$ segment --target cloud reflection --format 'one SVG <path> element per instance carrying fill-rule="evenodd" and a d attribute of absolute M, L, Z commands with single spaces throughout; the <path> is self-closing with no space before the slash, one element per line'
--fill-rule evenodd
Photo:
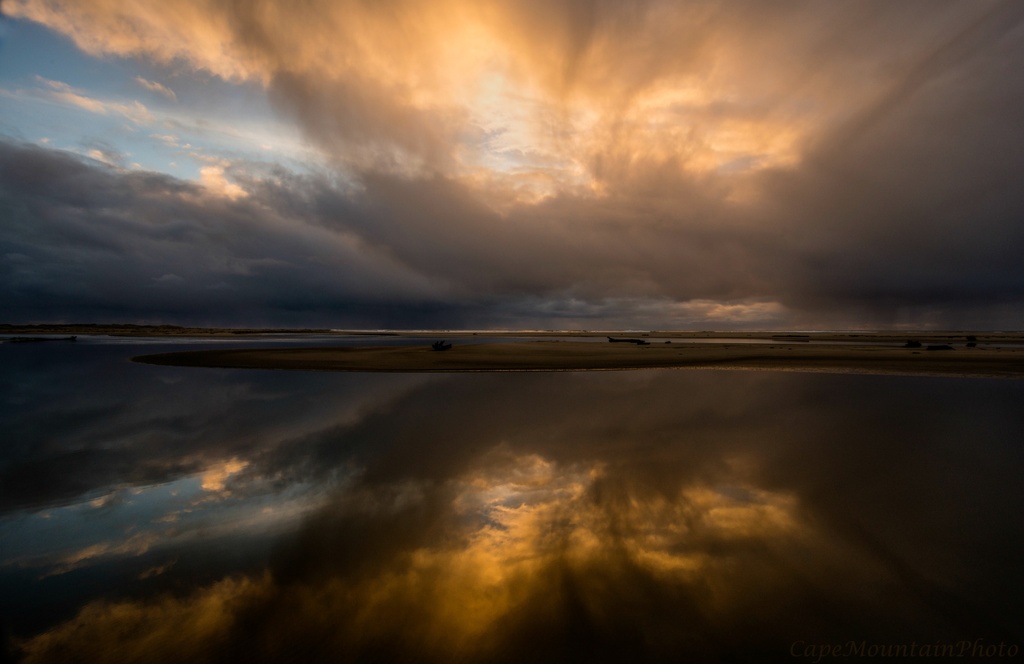
<path fill-rule="evenodd" d="M 750 373 L 642 372 L 633 374 L 433 376 L 370 404 L 357 416 L 284 444 L 267 445 L 208 467 L 212 482 L 245 494 L 246 478 L 275 476 L 286 482 L 320 482 L 339 466 L 351 472 L 313 511 L 294 513 L 269 563 L 210 580 L 132 597 L 115 595 L 88 604 L 73 618 L 21 643 L 31 661 L 57 661 L 68 651 L 101 662 L 127 659 L 216 661 L 229 655 L 259 662 L 298 657 L 355 661 L 718 661 L 724 651 L 742 659 L 776 659 L 796 639 L 938 639 L 1012 636 L 1023 612 L 1015 563 L 1024 543 L 1011 508 L 1024 498 L 1016 478 L 1024 463 L 1016 442 L 1024 424 L 1011 406 L 1020 395 L 1016 385 L 1006 382 Z M 146 561 L 135 574 L 170 565 L 150 580 L 184 579 L 181 562 Z M 963 442 L 971 422 L 986 422 L 972 449 Z M 289 377 L 251 375 L 264 388 Z M 346 377 L 317 377 L 319 381 L 346 383 Z M 221 519 L 226 527 L 237 517 L 228 510 Z"/>
<path fill-rule="evenodd" d="M 72 621 L 24 644 L 31 661 L 49 661 L 67 647 L 96 661 L 112 661 L 134 651 L 156 660 L 186 657 L 213 662 L 225 648 L 238 648 L 260 633 L 256 661 L 271 661 L 286 652 L 373 658 L 390 652 L 404 660 L 443 661 L 452 657 L 488 660 L 523 656 L 522 632 L 547 631 L 546 620 L 556 621 L 546 639 L 568 637 L 564 630 L 588 629 L 614 653 L 626 646 L 597 636 L 622 633 L 621 601 L 642 610 L 646 593 L 659 586 L 670 592 L 665 608 L 686 611 L 676 617 L 697 616 L 702 624 L 720 621 L 734 611 L 735 597 L 755 589 L 735 587 L 744 569 L 734 550 L 743 542 L 766 541 L 776 548 L 791 545 L 799 530 L 791 498 L 743 488 L 688 487 L 674 498 L 642 499 L 608 490 L 606 474 L 598 467 L 561 467 L 535 454 L 519 458 L 497 449 L 484 469 L 437 486 L 381 487 L 343 494 L 310 524 L 287 562 L 292 573 L 228 579 L 183 598 L 89 605 Z M 707 637 L 689 626 L 663 617 L 661 625 L 645 624 L 651 617 L 645 609 L 628 628 L 648 630 L 656 651 Z M 359 550 L 314 568 L 314 575 L 293 572 L 305 562 L 336 555 L 337 537 L 359 539 Z M 431 519 L 404 536 L 388 534 L 403 529 L 424 509 L 435 511 Z M 565 624 L 571 614 L 585 625 Z"/>

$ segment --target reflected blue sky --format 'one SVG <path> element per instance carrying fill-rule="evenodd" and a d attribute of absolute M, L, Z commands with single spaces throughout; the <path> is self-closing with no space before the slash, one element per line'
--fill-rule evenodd
<path fill-rule="evenodd" d="M 315 658 L 497 661 L 527 658 L 662 661 L 781 656 L 792 640 L 1019 638 L 1024 582 L 1018 563 L 1024 548 L 1018 508 L 1024 504 L 1021 381 L 670 370 L 562 374 L 384 375 L 193 369 L 133 364 L 129 356 L 181 347 L 181 343 L 157 340 L 138 344 L 4 344 L 0 420 L 7 437 L 0 459 L 0 582 L 9 590 L 0 602 L 7 632 L 23 639 L 30 661 L 56 661 L 69 643 L 89 657 L 149 640 L 147 656 L 209 658 L 254 647 L 254 661 L 273 661 L 293 651 Z M 202 606 L 221 616 L 202 630 L 190 619 Z M 112 615 L 137 627 L 117 637 Z M 189 633 L 188 647 L 159 635 Z"/>

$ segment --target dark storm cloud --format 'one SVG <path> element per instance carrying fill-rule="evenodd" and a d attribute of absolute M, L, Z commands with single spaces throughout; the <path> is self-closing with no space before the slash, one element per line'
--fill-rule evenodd
<path fill-rule="evenodd" d="M 1024 129 L 1010 117 L 1009 109 L 1024 101 L 1024 90 L 1005 84 L 1019 59 L 1014 42 L 1003 42 L 988 54 L 985 72 L 969 67 L 949 71 L 906 99 L 887 99 L 874 109 L 868 126 L 857 120 L 854 134 L 840 136 L 838 148 L 826 142 L 799 171 L 767 175 L 766 184 L 778 198 L 768 222 L 787 235 L 794 251 L 794 263 L 783 267 L 790 279 L 787 303 L 814 308 L 832 300 L 836 306 L 878 306 L 896 313 L 901 307 L 948 307 L 949 313 L 966 313 L 972 305 L 1020 302 L 1024 276 L 1014 255 L 1024 240 L 1019 220 L 1024 209 L 1024 195 L 1015 183 L 1024 150 Z"/>
<path fill-rule="evenodd" d="M 747 273 L 721 274 L 713 268 L 733 265 L 749 274 L 760 261 L 753 246 L 759 233 L 728 233 L 724 241 L 699 223 L 673 224 L 669 219 L 656 231 L 630 228 L 631 201 L 603 204 L 564 198 L 502 216 L 489 208 L 462 185 L 447 178 L 418 179 L 375 173 L 364 174 L 357 190 L 332 183 L 329 178 L 281 173 L 269 180 L 237 176 L 250 195 L 232 200 L 204 187 L 160 175 L 117 171 L 67 154 L 5 143 L 2 147 L 3 206 L 9 221 L 2 230 L 6 272 L 5 309 L 28 318 L 130 317 L 155 318 L 163 316 L 204 320 L 287 320 L 289 312 L 339 324 L 380 319 L 407 326 L 448 316 L 487 323 L 508 307 L 529 316 L 519 301 L 570 297 L 586 301 L 643 296 L 725 297 L 749 293 Z M 591 217 L 586 229 L 567 228 L 578 213 Z M 629 249 L 621 249 L 623 235 L 633 238 Z M 476 303 L 480 312 L 463 311 Z"/>
<path fill-rule="evenodd" d="M 94 318 L 169 318 L 213 321 L 286 320 L 293 311 L 320 320 L 359 320 L 362 312 L 404 300 L 415 310 L 428 307 L 434 302 L 422 278 L 359 245 L 358 239 L 308 222 L 300 209 L 295 217 L 283 217 L 254 196 L 232 199 L 203 186 L 152 173 L 125 173 L 68 154 L 4 142 L 0 148 L 0 206 L 3 210 L 2 247 L 5 284 L 2 306 L 11 318 L 44 320 Z"/>

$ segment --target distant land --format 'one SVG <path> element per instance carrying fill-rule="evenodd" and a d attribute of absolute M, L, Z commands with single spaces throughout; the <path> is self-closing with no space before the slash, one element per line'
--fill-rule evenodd
<path fill-rule="evenodd" d="M 105 324 L 78 323 L 74 324 L 0 324 L 0 335 L 96 335 L 138 337 L 216 337 L 303 334 L 367 336 L 465 337 L 575 337 L 588 338 L 614 336 L 666 339 L 767 339 L 783 342 L 804 342 L 808 341 L 894 343 L 916 340 L 925 344 L 974 342 L 978 344 L 1024 344 L 1024 331 L 918 330 L 696 330 L 578 329 L 556 330 L 473 330 L 439 329 L 434 330 L 298 328 L 206 327 L 148 324 Z"/>

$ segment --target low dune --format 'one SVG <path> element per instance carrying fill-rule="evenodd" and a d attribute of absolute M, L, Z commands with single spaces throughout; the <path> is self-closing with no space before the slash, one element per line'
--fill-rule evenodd
<path fill-rule="evenodd" d="M 858 345 L 758 344 L 656 344 L 647 346 L 561 341 L 533 341 L 527 342 L 459 345 L 439 353 L 428 346 L 396 347 L 271 348 L 188 351 L 134 357 L 134 361 L 151 364 L 181 366 L 319 371 L 394 372 L 568 371 L 650 369 L 657 368 L 728 369 L 854 373 L 1024 378 L 1024 348 L 932 350 Z"/>

